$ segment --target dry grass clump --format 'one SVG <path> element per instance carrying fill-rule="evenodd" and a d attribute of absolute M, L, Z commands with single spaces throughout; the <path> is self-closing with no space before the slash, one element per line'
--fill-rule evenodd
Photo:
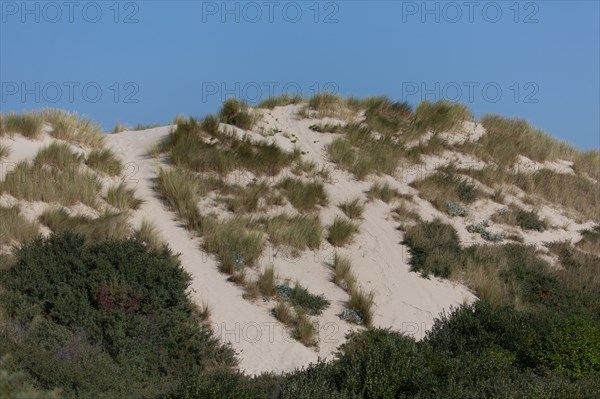
<path fill-rule="evenodd" d="M 576 153 L 573 157 L 573 161 L 574 163 L 573 168 L 576 173 L 580 175 L 587 175 L 592 178 L 599 182 L 600 182 L 600 152 L 596 150 L 591 150 L 589 151 Z"/>
<path fill-rule="evenodd" d="M 273 310 L 273 314 L 278 321 L 289 327 L 292 327 L 295 321 L 295 315 L 293 311 L 290 307 L 287 302 L 281 300 L 276 302 L 278 303 Z"/>
<path fill-rule="evenodd" d="M 198 198 L 197 199 L 198 183 L 195 177 L 190 173 L 179 169 L 165 170 L 160 168 L 157 183 L 157 188 L 160 194 L 177 214 L 181 220 L 185 221 L 189 229 L 195 229 L 199 227 L 201 223 L 201 216 L 197 206 Z"/>
<path fill-rule="evenodd" d="M 316 332 L 315 324 L 311 321 L 310 317 L 303 312 L 296 310 L 295 326 L 292 332 L 293 337 L 308 347 L 315 346 L 319 343 L 318 342 L 315 336 Z"/>
<path fill-rule="evenodd" d="M 329 157 L 331 161 L 338 164 L 355 175 L 357 179 L 361 180 L 371 173 L 377 173 L 394 174 L 400 160 L 406 157 L 408 153 L 399 139 L 395 136 L 391 134 L 382 134 L 376 135 L 368 125 L 364 124 L 350 123 L 343 128 L 344 136 L 334 139 L 327 148 Z"/>
<path fill-rule="evenodd" d="M 458 103 L 453 103 L 443 100 L 438 101 L 434 103 L 425 100 L 420 103 L 417 108 L 415 114 L 416 120 L 415 125 L 416 129 L 423 132 L 427 131 L 431 131 L 435 133 L 448 132 L 454 131 L 462 127 L 464 121 L 472 120 L 472 115 L 466 106 Z"/>
<path fill-rule="evenodd" d="M 257 279 L 257 285 L 261 294 L 265 297 L 271 297 L 275 295 L 276 285 L 276 279 L 277 279 L 273 265 L 270 265 L 264 269 L 264 271 L 260 273 Z"/>
<path fill-rule="evenodd" d="M 518 155 L 523 155 L 534 161 L 541 162 L 558 159 L 570 159 L 576 154 L 576 150 L 567 143 L 557 140 L 541 130 L 533 128 L 526 120 L 506 118 L 498 115 L 486 115 L 480 120 L 487 133 L 481 137 L 474 148 L 476 154 L 484 158 L 489 157 L 503 167 L 511 166 L 516 162 Z"/>
<path fill-rule="evenodd" d="M 242 270 L 247 266 L 252 267 L 256 262 L 262 253 L 264 246 L 264 238 L 262 232 L 254 229 L 252 223 L 247 218 L 235 217 L 228 220 L 220 221 L 211 218 L 203 220 L 200 230 L 200 232 L 204 240 L 204 247 L 206 251 L 217 255 L 220 261 L 220 268 L 222 272 L 231 275 Z"/>
<path fill-rule="evenodd" d="M 47 109 L 42 112 L 43 117 L 52 127 L 51 135 L 56 138 L 81 145 L 93 148 L 103 148 L 104 138 L 101 126 L 97 123 L 86 117 L 80 117 L 78 114 L 56 109 Z"/>
<path fill-rule="evenodd" d="M 103 173 L 109 176 L 118 176 L 122 173 L 123 169 L 123 164 L 113 151 L 109 149 L 101 149 L 103 150 L 93 149 L 88 155 L 86 161 L 86 165 L 91 168 L 101 173 Z"/>
<path fill-rule="evenodd" d="M 314 124 L 310 126 L 309 127 L 310 130 L 321 133 L 339 133 L 343 131 L 344 126 L 339 124 L 325 123 L 326 124 L 320 123 L 318 124 Z"/>
<path fill-rule="evenodd" d="M 582 240 L 576 244 L 577 248 L 582 251 L 590 253 L 600 257 L 600 225 L 597 225 L 591 228 L 581 231 L 582 236 Z"/>
<path fill-rule="evenodd" d="M 53 168 L 41 167 L 24 162 L 20 162 L 16 165 L 15 169 L 7 174 L 4 182 L 0 183 L 0 190 L 20 199 L 31 201 L 56 202 L 66 206 L 82 203 L 95 208 L 97 206 L 98 196 L 102 185 L 96 177 L 87 175 L 78 170 L 63 171 Z"/>
<path fill-rule="evenodd" d="M 383 185 L 379 182 L 377 182 L 372 184 L 367 194 L 369 200 L 378 199 L 386 203 L 390 203 L 393 199 L 398 198 L 402 196 L 397 190 L 393 188 L 386 181 Z"/>
<path fill-rule="evenodd" d="M 351 219 L 360 219 L 364 211 L 364 206 L 359 198 L 354 198 L 356 199 L 349 200 L 338 205 L 338 206 L 344 213 L 347 216 Z"/>
<path fill-rule="evenodd" d="M 92 218 L 85 216 L 70 216 L 64 208 L 54 208 L 45 211 L 39 218 L 40 222 L 47 226 L 55 233 L 59 233 L 72 232 L 82 234 L 89 240 L 94 242 L 109 239 L 124 239 L 130 237 L 132 232 L 128 222 L 128 214 L 124 212 L 114 213 L 110 211 L 106 210 L 97 218 Z"/>
<path fill-rule="evenodd" d="M 135 237 L 140 241 L 144 243 L 151 248 L 156 250 L 160 250 L 166 246 L 160 235 L 160 232 L 156 224 L 145 219 L 143 219 L 139 228 L 135 232 Z"/>
<path fill-rule="evenodd" d="M 25 137 L 32 139 L 37 139 L 41 138 L 44 126 L 44 117 L 38 112 L 27 112 L 20 114 L 12 112 L 2 116 L 2 128 L 3 134 L 11 134 L 18 133 Z"/>
<path fill-rule="evenodd" d="M 459 177 L 451 171 L 439 170 L 435 173 L 430 175 L 423 179 L 413 181 L 410 185 L 418 190 L 421 197 L 430 202 L 439 210 L 447 212 L 448 202 L 456 203 L 460 202 L 468 204 L 473 202 L 478 198 L 479 193 L 474 184 L 470 183 L 467 178 Z"/>
<path fill-rule="evenodd" d="M 34 164 L 39 165 L 45 165 L 55 167 L 63 170 L 69 168 L 74 169 L 80 165 L 83 157 L 72 150 L 69 144 L 65 143 L 54 142 L 49 145 L 39 150 L 34 160 Z"/>
<path fill-rule="evenodd" d="M 6 145 L 0 143 L 0 159 L 5 158 L 9 156 L 11 152 L 10 149 L 10 147 Z"/>
<path fill-rule="evenodd" d="M 403 223 L 402 228 L 404 227 L 404 223 L 419 221 L 421 216 L 416 212 L 408 205 L 410 203 L 406 200 L 401 200 L 398 206 L 395 207 L 392 211 L 392 217 L 398 222 Z"/>
<path fill-rule="evenodd" d="M 302 97 L 298 96 L 299 95 L 294 96 L 290 96 L 286 94 L 283 95 L 269 98 L 260 102 L 257 106 L 257 108 L 261 108 L 273 110 L 276 107 L 282 106 L 286 106 L 292 104 L 298 104 L 302 102 Z"/>
<path fill-rule="evenodd" d="M 261 199 L 266 199 L 273 194 L 269 191 L 269 185 L 264 181 L 257 181 L 249 184 L 245 187 L 241 187 L 237 186 L 229 187 L 228 191 L 232 191 L 233 196 L 227 198 L 226 200 L 229 210 L 235 213 L 246 212 L 253 212 L 257 210 Z"/>
<path fill-rule="evenodd" d="M 385 134 L 395 134 L 408 129 L 413 118 L 413 112 L 411 106 L 407 103 L 394 102 L 386 97 L 372 97 L 364 100 L 362 104 L 366 107 L 365 114 L 365 123 L 371 127 L 374 131 Z"/>
<path fill-rule="evenodd" d="M 348 110 L 344 99 L 328 92 L 324 92 L 315 95 L 309 99 L 308 106 L 310 109 L 316 111 L 318 118 L 331 117 L 340 117 L 343 119 L 347 116 Z"/>
<path fill-rule="evenodd" d="M 288 199 L 293 206 L 300 211 L 314 211 L 318 205 L 325 206 L 328 204 L 328 198 L 323 183 L 318 181 L 305 182 L 299 179 L 290 178 L 286 178 L 277 185 L 277 187 L 282 189 Z"/>
<path fill-rule="evenodd" d="M 356 278 L 352 271 L 352 266 L 349 257 L 343 256 L 336 252 L 334 256 L 332 267 L 333 267 L 333 282 L 340 287 L 345 290 L 349 291 L 353 289 L 356 282 Z"/>
<path fill-rule="evenodd" d="M 126 183 L 122 182 L 121 183 L 112 187 L 108 189 L 106 199 L 107 202 L 114 207 L 120 210 L 127 210 L 131 209 L 135 210 L 139 208 L 145 201 L 135 197 L 135 190 L 131 188 L 127 188 Z"/>
<path fill-rule="evenodd" d="M 343 246 L 352 242 L 354 236 L 359 230 L 358 225 L 343 217 L 336 216 L 333 223 L 329 227 L 328 241 L 333 245 L 337 247 Z"/>
<path fill-rule="evenodd" d="M 224 102 L 221 110 L 219 116 L 222 123 L 233 125 L 241 129 L 247 130 L 251 130 L 255 123 L 256 119 L 249 109 L 248 105 L 233 98 L 231 98 Z"/>
<path fill-rule="evenodd" d="M 220 121 L 218 116 L 211 114 L 207 116 L 202 120 L 201 126 L 204 131 L 213 136 L 219 135 L 220 131 Z"/>
<path fill-rule="evenodd" d="M 18 206 L 7 208 L 0 206 L 0 245 L 5 245 L 14 242 L 23 242 L 35 238 L 39 233 L 39 226 L 35 223 L 30 222 L 20 214 L 20 210 Z"/>
<path fill-rule="evenodd" d="M 350 298 L 346 308 L 356 311 L 360 316 L 362 320 L 362 324 L 368 326 L 372 326 L 373 316 L 374 296 L 373 292 L 367 292 L 361 288 L 353 287 L 350 291 Z"/>
<path fill-rule="evenodd" d="M 232 134 L 219 133 L 216 137 L 208 135 L 197 120 L 190 118 L 189 120 L 179 123 L 174 131 L 169 134 L 154 153 L 167 153 L 175 165 L 184 168 L 197 172 L 215 172 L 221 174 L 226 174 L 235 170 L 248 170 L 257 175 L 275 175 L 300 157 L 300 152 L 287 153 L 274 143 L 254 142 L 247 136 L 241 139 Z"/>
<path fill-rule="evenodd" d="M 280 215 L 270 218 L 266 221 L 267 231 L 271 243 L 276 246 L 284 246 L 296 251 L 302 251 L 306 249 L 316 249 L 320 247 L 323 230 L 318 215 L 300 215 L 291 217 L 286 215 Z"/>

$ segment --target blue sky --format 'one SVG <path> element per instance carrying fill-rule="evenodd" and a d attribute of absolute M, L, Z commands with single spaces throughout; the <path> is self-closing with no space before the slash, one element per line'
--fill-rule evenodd
<path fill-rule="evenodd" d="M 2 112 L 48 107 L 71 109 L 99 120 L 108 131 L 118 121 L 132 125 L 139 123 L 167 123 L 178 113 L 200 116 L 217 111 L 224 97 L 235 96 L 254 102 L 284 92 L 309 96 L 322 89 L 355 96 L 383 95 L 415 105 L 422 99 L 436 100 L 443 98 L 467 104 L 478 118 L 487 112 L 524 118 L 548 132 L 585 150 L 600 147 L 600 10 L 598 1 L 479 2 L 343 1 L 249 1 L 147 1 L 51 2 L 0 1 L 0 107 Z"/>

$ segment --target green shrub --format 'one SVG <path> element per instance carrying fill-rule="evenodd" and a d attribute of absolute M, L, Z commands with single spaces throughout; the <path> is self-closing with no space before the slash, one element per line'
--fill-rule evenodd
<path fill-rule="evenodd" d="M 570 378 L 581 379 L 600 372 L 600 323 L 590 318 L 572 317 L 552 328 L 539 342 L 534 342 L 529 354 L 536 363 L 558 371 Z"/>
<path fill-rule="evenodd" d="M 251 130 L 255 122 L 254 118 L 248 109 L 247 105 L 232 98 L 225 101 L 220 112 L 220 119 L 222 123 L 233 125 L 241 129 L 247 130 Z"/>
<path fill-rule="evenodd" d="M 311 315 L 321 315 L 323 311 L 330 306 L 330 301 L 325 298 L 323 294 L 317 295 L 312 294 L 304 287 L 297 283 L 296 283 L 288 298 L 291 304 L 302 309 L 304 311 Z"/>
<path fill-rule="evenodd" d="M 62 398 L 92 398 L 101 393 L 110 397 L 160 397 L 174 390 L 188 374 L 197 374 L 210 367 L 229 367 L 235 364 L 232 350 L 220 344 L 205 327 L 196 322 L 187 291 L 191 277 L 184 272 L 178 260 L 169 250 L 151 251 L 137 240 L 107 241 L 91 245 L 85 244 L 83 237 L 67 234 L 32 241 L 17 251 L 15 265 L 1 274 L 0 279 L 12 299 L 3 294 L 1 302 L 8 315 L 30 332 L 23 340 L 2 330 L 2 345 L 10 345 L 13 357 L 20 369 L 35 377 L 41 389 L 62 388 Z M 30 309 L 33 317 L 25 317 L 19 309 Z"/>
<path fill-rule="evenodd" d="M 536 212 L 531 212 L 519 210 L 516 215 L 516 222 L 521 228 L 525 230 L 529 230 L 544 231 L 545 227 L 545 223 L 541 220 L 539 218 Z"/>
<path fill-rule="evenodd" d="M 329 242 L 333 245 L 338 247 L 348 244 L 352 241 L 354 235 L 359 231 L 359 227 L 352 222 L 342 217 L 336 216 L 333 223 L 329 227 L 329 233 L 327 238 Z"/>

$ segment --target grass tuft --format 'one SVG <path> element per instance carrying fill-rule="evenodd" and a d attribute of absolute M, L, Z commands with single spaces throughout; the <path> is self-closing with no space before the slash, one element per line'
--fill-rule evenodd
<path fill-rule="evenodd" d="M 355 199 L 347 201 L 338 205 L 339 207 L 344 213 L 347 216 L 351 219 L 360 219 L 362 216 L 364 210 L 364 206 L 361 202 L 359 198 L 355 198 Z"/>
<path fill-rule="evenodd" d="M 105 149 L 99 150 L 95 149 L 90 152 L 86 160 L 86 164 L 91 168 L 101 173 L 103 173 L 109 176 L 118 176 L 122 173 L 123 169 L 123 164 L 113 151 L 109 149 Z"/>
<path fill-rule="evenodd" d="M 54 208 L 45 211 L 39 218 L 40 222 L 50 228 L 54 233 L 59 234 L 68 232 L 72 232 L 84 235 L 90 241 L 95 242 L 110 239 L 125 239 L 131 236 L 132 232 L 128 222 L 128 214 L 123 212 L 115 213 L 106 210 L 97 218 L 92 218 L 85 216 L 71 216 L 62 208 Z"/>
<path fill-rule="evenodd" d="M 400 197 L 399 192 L 391 187 L 387 182 L 383 184 L 377 182 L 372 184 L 367 194 L 370 200 L 378 199 L 386 203 L 390 203 L 394 199 Z"/>
<path fill-rule="evenodd" d="M 116 208 L 120 210 L 130 210 L 128 209 L 136 210 L 142 205 L 144 201 L 140 199 L 135 197 L 135 190 L 131 188 L 127 188 L 126 183 L 122 182 L 121 183 L 112 187 L 108 189 L 106 200 L 109 204 Z"/>
<path fill-rule="evenodd" d="M 283 95 L 269 98 L 260 102 L 257 106 L 257 108 L 269 109 L 271 110 L 275 108 L 275 107 L 291 105 L 292 104 L 298 104 L 302 101 L 302 97 L 298 96 L 299 95 L 294 96 L 290 96 L 286 94 Z"/>
<path fill-rule="evenodd" d="M 82 156 L 72 151 L 70 145 L 66 143 L 53 142 L 48 146 L 39 150 L 34 160 L 34 164 L 51 166 L 63 170 L 76 167 L 80 165 L 82 161 Z"/>
<path fill-rule="evenodd" d="M 297 251 L 302 251 L 306 249 L 319 249 L 323 230 L 317 215 L 302 215 L 291 217 L 284 215 L 278 215 L 267 220 L 267 233 L 272 244 L 276 246 L 285 246 Z"/>
<path fill-rule="evenodd" d="M 19 207 L 15 206 L 10 208 L 0 207 L 0 245 L 6 245 L 15 242 L 22 242 L 31 240 L 39 234 L 39 226 L 35 223 L 31 223 L 20 214 Z"/>
<path fill-rule="evenodd" d="M 222 123 L 233 125 L 244 130 L 251 130 L 255 123 L 255 117 L 251 113 L 247 105 L 232 98 L 225 101 L 220 112 L 220 119 Z"/>
<path fill-rule="evenodd" d="M 356 282 L 356 278 L 352 272 L 352 266 L 349 257 L 343 256 L 336 252 L 334 255 L 333 264 L 333 281 L 335 284 L 348 291 L 352 290 Z"/>
<path fill-rule="evenodd" d="M 189 229 L 195 229 L 199 227 L 201 222 L 201 217 L 197 205 L 197 201 L 198 183 L 194 176 L 187 172 L 178 169 L 166 170 L 161 168 L 159 171 L 157 186 L 159 192 L 177 214 L 181 220 L 185 221 Z"/>
<path fill-rule="evenodd" d="M 104 139 L 104 135 L 102 131 L 102 127 L 97 123 L 88 118 L 79 116 L 78 114 L 56 109 L 47 109 L 42 112 L 44 118 L 52 127 L 51 135 L 56 138 L 76 144 L 99 149 L 103 147 Z"/>
<path fill-rule="evenodd" d="M 7 158 L 10 154 L 11 152 L 10 147 L 1 143 L 0 144 L 0 159 L 5 158 Z"/>
<path fill-rule="evenodd" d="M 276 186 L 283 189 L 286 196 L 292 205 L 299 211 L 314 211 L 318 205 L 325 206 L 328 204 L 328 200 L 323 183 L 319 181 L 305 182 L 299 179 L 290 178 L 286 178 Z"/>
<path fill-rule="evenodd" d="M 5 114 L 2 118 L 3 120 L 3 131 L 9 134 L 18 133 L 30 139 L 37 139 L 41 138 L 44 126 L 44 117 L 38 112 L 26 112 L 22 114 L 12 113 Z"/>
<path fill-rule="evenodd" d="M 350 291 L 350 298 L 347 307 L 349 309 L 357 311 L 361 317 L 364 325 L 368 326 L 372 326 L 373 316 L 374 294 L 371 292 L 367 292 L 360 288 L 353 287 Z"/>
<path fill-rule="evenodd" d="M 329 228 L 328 241 L 333 245 L 338 247 L 343 246 L 352 242 L 354 236 L 359 230 L 358 226 L 349 220 L 340 216 L 336 216 L 333 223 Z"/>
<path fill-rule="evenodd" d="M 416 119 L 416 126 L 418 130 L 423 132 L 427 131 L 431 131 L 435 133 L 447 132 L 451 132 L 460 128 L 464 121 L 472 120 L 472 115 L 466 106 L 457 103 L 453 103 L 443 100 L 433 103 L 426 101 L 422 101 L 418 106 L 415 113 Z"/>
<path fill-rule="evenodd" d="M 147 245 L 151 248 L 155 250 L 159 250 L 165 247 L 166 245 L 160 236 L 159 228 L 153 223 L 143 218 L 140 227 L 135 233 L 136 238 Z"/>

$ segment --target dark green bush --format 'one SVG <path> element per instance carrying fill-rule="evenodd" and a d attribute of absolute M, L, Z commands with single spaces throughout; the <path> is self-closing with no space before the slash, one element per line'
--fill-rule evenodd
<path fill-rule="evenodd" d="M 102 393 L 108 397 L 154 397 L 174 388 L 185 373 L 200 373 L 209 366 L 231 366 L 235 364 L 232 349 L 223 346 L 194 317 L 193 308 L 186 291 L 190 281 L 176 257 L 166 248 L 159 251 L 151 250 L 137 240 L 105 241 L 95 244 L 86 244 L 84 237 L 70 234 L 37 239 L 24 245 L 17 251 L 14 264 L 0 275 L 0 282 L 5 290 L 0 299 L 8 325 L 21 325 L 20 330 L 9 328 L 0 329 L 0 338 L 21 369 L 35 377 L 41 389 L 48 390 L 61 387 L 66 398 L 93 398 Z"/>
<path fill-rule="evenodd" d="M 319 295 L 315 295 L 311 293 L 304 287 L 298 284 L 296 284 L 289 297 L 289 301 L 295 306 L 300 307 L 312 315 L 319 315 L 323 313 L 321 312 L 330 306 L 330 301 L 325 298 L 323 294 Z"/>
<path fill-rule="evenodd" d="M 519 210 L 516 215 L 516 219 L 517 223 L 522 229 L 527 230 L 531 230 L 544 231 L 545 227 L 545 223 L 538 217 L 537 213 Z"/>

